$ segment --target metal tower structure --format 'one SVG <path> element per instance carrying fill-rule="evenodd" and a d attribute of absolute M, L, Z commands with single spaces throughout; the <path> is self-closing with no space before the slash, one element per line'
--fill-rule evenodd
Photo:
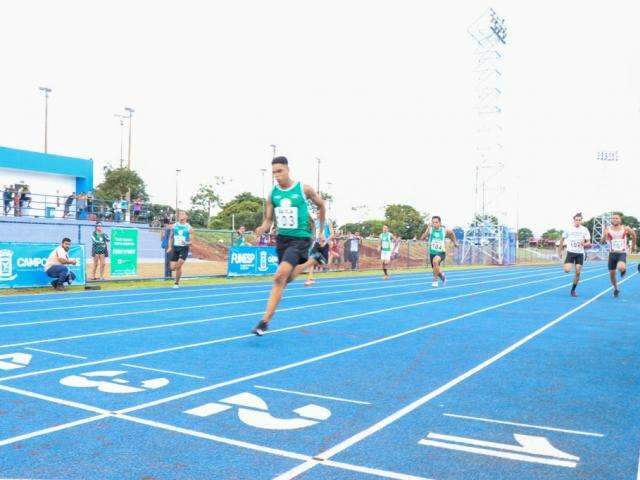
<path fill-rule="evenodd" d="M 500 175 L 504 169 L 501 118 L 502 109 L 500 105 L 501 97 L 500 81 L 502 77 L 501 64 L 503 56 L 501 52 L 506 44 L 507 32 L 504 19 L 499 17 L 493 9 L 488 9 L 468 27 L 468 32 L 476 44 L 475 54 L 476 60 L 475 72 L 477 76 L 475 108 L 478 116 L 477 143 L 477 159 L 475 169 L 475 191 L 474 218 L 471 224 L 465 231 L 461 247 L 457 254 L 459 263 L 504 264 L 516 263 L 516 233 L 493 219 L 491 215 L 499 215 L 501 205 L 500 198 L 505 189 L 500 180 Z"/>
<path fill-rule="evenodd" d="M 469 26 L 468 32 L 476 44 L 475 54 L 476 60 L 475 72 L 477 76 L 476 91 L 476 110 L 478 117 L 477 142 L 477 158 L 475 170 L 475 194 L 474 217 L 497 213 L 495 209 L 500 206 L 499 198 L 504 191 L 504 187 L 500 183 L 499 175 L 504 170 L 501 117 L 502 109 L 500 104 L 502 91 L 500 85 L 502 75 L 501 66 L 503 56 L 502 52 L 506 44 L 507 31 L 504 19 L 498 16 L 491 7 Z"/>

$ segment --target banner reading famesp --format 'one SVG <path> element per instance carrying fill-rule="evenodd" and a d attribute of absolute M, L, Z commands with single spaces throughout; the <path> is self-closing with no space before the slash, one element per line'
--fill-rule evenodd
<path fill-rule="evenodd" d="M 276 273 L 278 266 L 278 260 L 275 247 L 261 247 L 245 246 L 243 247 L 233 247 L 229 250 L 228 265 L 228 276 L 244 276 L 267 275 L 272 275 Z"/>
<path fill-rule="evenodd" d="M 60 244 L 9 242 L 0 242 L 0 288 L 36 287 L 41 286 L 50 286 L 51 278 L 47 276 L 44 270 L 45 264 L 49 255 Z M 77 276 L 74 284 L 85 285 L 85 256 L 84 245 L 72 245 L 69 251 L 69 257 L 77 260 L 76 265 L 69 265 L 70 270 Z"/>

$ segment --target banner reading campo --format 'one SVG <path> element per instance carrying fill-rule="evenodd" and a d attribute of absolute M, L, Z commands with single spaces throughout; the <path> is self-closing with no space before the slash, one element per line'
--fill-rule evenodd
<path fill-rule="evenodd" d="M 138 243 L 138 229 L 132 229 L 112 228 L 111 232 L 110 251 L 110 272 L 111 276 L 133 276 L 137 275 Z"/>
<path fill-rule="evenodd" d="M 49 255 L 60 244 L 45 243 L 0 242 L 0 288 L 34 287 L 43 286 L 50 286 L 52 279 L 47 276 L 44 270 L 45 264 Z M 84 245 L 72 245 L 69 251 L 69 257 L 77 260 L 77 265 L 69 265 L 70 269 L 77 276 L 74 284 L 85 285 L 85 254 Z"/>
<path fill-rule="evenodd" d="M 244 276 L 267 275 L 272 275 L 276 273 L 278 266 L 278 260 L 275 247 L 261 247 L 245 246 L 243 247 L 234 247 L 229 250 L 228 265 L 228 276 Z"/>

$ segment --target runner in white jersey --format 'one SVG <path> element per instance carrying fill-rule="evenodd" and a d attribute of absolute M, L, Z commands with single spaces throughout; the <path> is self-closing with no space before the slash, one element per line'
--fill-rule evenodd
<path fill-rule="evenodd" d="M 383 277 L 385 281 L 389 279 L 388 271 L 388 267 L 392 259 L 392 254 L 394 246 L 394 236 L 389 230 L 388 226 L 384 224 L 383 230 L 379 237 L 380 243 L 380 252 L 384 276 Z"/>
<path fill-rule="evenodd" d="M 622 216 L 616 213 L 612 215 L 611 226 L 606 228 L 603 233 L 602 242 L 608 243 L 610 251 L 608 262 L 608 266 L 611 283 L 614 289 L 614 297 L 618 297 L 620 292 L 618 286 L 616 275 L 617 271 L 619 271 L 622 279 L 626 273 L 626 263 L 629 237 L 631 240 L 631 253 L 636 252 L 637 236 L 635 231 L 629 227 L 622 224 Z"/>
<path fill-rule="evenodd" d="M 571 290 L 571 296 L 577 297 L 576 289 L 580 279 L 581 272 L 585 258 L 585 249 L 590 243 L 590 234 L 587 228 L 582 225 L 583 218 L 581 213 L 577 213 L 573 218 L 573 225 L 564 231 L 560 241 L 559 250 L 560 255 L 566 242 L 567 252 L 563 267 L 565 272 L 568 273 L 571 271 L 572 265 L 575 265 L 575 273 Z"/>

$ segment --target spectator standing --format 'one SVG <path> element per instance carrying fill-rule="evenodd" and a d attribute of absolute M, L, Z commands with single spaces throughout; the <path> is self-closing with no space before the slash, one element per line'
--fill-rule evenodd
<path fill-rule="evenodd" d="M 28 185 L 24 185 L 21 191 L 20 196 L 20 201 L 21 211 L 24 209 L 30 209 L 31 207 L 31 202 L 32 198 L 30 195 L 30 190 Z"/>
<path fill-rule="evenodd" d="M 353 234 L 348 240 L 349 259 L 351 263 L 351 270 L 357 270 L 359 266 L 359 260 L 360 252 L 362 244 L 362 239 L 359 232 L 357 231 L 354 236 Z"/>
<path fill-rule="evenodd" d="M 16 186 L 13 193 L 14 216 L 18 217 L 21 216 L 20 202 L 21 196 L 21 189 L 20 187 L 16 185 Z"/>
<path fill-rule="evenodd" d="M 109 239 L 108 235 L 104 232 L 102 223 L 97 222 L 91 238 L 92 242 L 92 256 L 93 260 L 92 271 L 92 276 L 91 280 L 98 280 L 96 273 L 99 267 L 100 280 L 104 280 L 105 258 L 108 257 L 108 245 Z"/>
<path fill-rule="evenodd" d="M 127 214 L 129 206 L 127 201 L 123 195 L 122 195 L 120 199 L 120 208 L 122 216 L 122 220 L 124 223 L 127 219 Z"/>
<path fill-rule="evenodd" d="M 76 197 L 76 195 L 74 191 L 73 193 L 68 196 L 65 201 L 64 206 L 63 218 L 65 218 L 69 215 L 71 207 Z"/>
<path fill-rule="evenodd" d="M 114 215 L 114 221 L 117 222 L 121 222 L 121 216 L 120 201 L 121 200 L 117 199 L 113 201 L 112 207 Z"/>
<path fill-rule="evenodd" d="M 68 252 L 72 241 L 68 238 L 63 238 L 60 246 L 56 247 L 50 254 L 45 264 L 45 273 L 50 277 L 54 279 L 51 283 L 55 290 L 64 290 L 64 283 L 71 285 L 72 281 L 76 278 L 74 273 L 70 271 L 68 265 L 76 265 L 77 261 L 69 258 Z"/>
<path fill-rule="evenodd" d="M 11 205 L 13 197 L 13 188 L 10 186 L 5 186 L 5 188 L 3 192 L 3 201 L 4 215 L 7 217 L 11 209 Z"/>
<path fill-rule="evenodd" d="M 143 201 L 139 196 L 135 201 L 133 205 L 133 222 L 137 222 L 142 210 Z"/>
<path fill-rule="evenodd" d="M 246 246 L 250 245 L 246 242 L 246 230 L 245 226 L 240 226 L 240 227 L 236 233 L 235 240 L 234 238 L 233 245 L 235 247 L 239 247 Z"/>
<path fill-rule="evenodd" d="M 98 219 L 97 216 L 94 211 L 94 204 L 93 206 L 94 199 L 91 193 L 86 194 L 86 208 L 88 216 L 89 221 L 95 221 Z"/>
<path fill-rule="evenodd" d="M 86 220 L 87 197 L 85 193 L 81 192 L 76 199 L 76 218 L 82 220 Z"/>

